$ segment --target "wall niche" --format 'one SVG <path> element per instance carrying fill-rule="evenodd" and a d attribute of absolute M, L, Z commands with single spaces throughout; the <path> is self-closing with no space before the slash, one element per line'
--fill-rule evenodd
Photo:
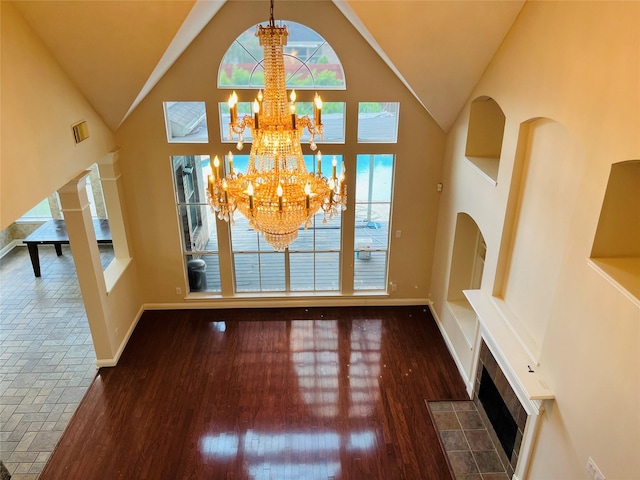
<path fill-rule="evenodd" d="M 591 259 L 595 266 L 627 294 L 631 295 L 636 302 L 640 302 L 640 160 L 631 160 L 612 164 L 608 182 L 591 253 Z"/>
<path fill-rule="evenodd" d="M 490 181 L 496 185 L 498 174 L 506 118 L 500 106 L 491 97 L 483 96 L 477 98 L 471 103 L 465 155 L 470 162 Z"/>
<path fill-rule="evenodd" d="M 469 215 L 459 212 L 457 216 L 447 296 L 447 303 L 461 330 L 470 348 L 474 345 L 478 324 L 475 312 L 462 291 L 480 289 L 486 253 L 486 244 L 483 236 L 474 220 Z"/>

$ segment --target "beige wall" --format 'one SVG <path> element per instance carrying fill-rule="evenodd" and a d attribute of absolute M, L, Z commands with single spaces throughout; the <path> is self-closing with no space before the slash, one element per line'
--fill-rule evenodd
<path fill-rule="evenodd" d="M 1 69 L 2 73 L 1 92 L 1 146 L 0 151 L 1 173 L 1 189 L 0 230 L 4 229 L 20 216 L 79 173 L 86 169 L 114 147 L 113 135 L 93 109 L 79 92 L 42 43 L 9 1 L 1 3 Z M 71 125 L 82 120 L 87 121 L 90 137 L 78 145 L 74 142 Z"/>
<path fill-rule="evenodd" d="M 76 88 L 35 34 L 10 2 L 2 1 L 0 5 L 1 11 L 1 131 L 0 230 L 4 229 L 25 212 L 97 162 L 115 148 L 114 135 Z M 137 291 L 135 267 L 132 263 L 124 272 L 111 291 L 107 295 L 104 279 L 93 278 L 100 292 L 90 305 L 85 305 L 90 323 L 95 320 L 91 312 L 108 312 L 100 320 L 100 329 L 107 332 L 108 338 L 96 338 L 97 351 L 106 352 L 97 359 L 107 362 L 114 359 L 124 343 L 126 335 L 134 324 L 142 304 Z M 88 139 L 76 146 L 70 126 L 81 120 L 87 121 L 90 135 Z"/>
<path fill-rule="evenodd" d="M 589 265 L 588 261 L 612 163 L 640 158 L 640 53 L 640 2 L 528 2 L 470 98 L 488 96 L 496 100 L 506 116 L 505 133 L 497 185 L 493 186 L 474 169 L 464 156 L 469 112 L 469 103 L 448 135 L 443 176 L 445 187 L 439 216 L 432 284 L 433 304 L 449 343 L 466 359 L 460 329 L 445 304 L 456 214 L 464 211 L 475 219 L 487 242 L 487 258 L 482 289 L 505 299 L 518 313 L 511 326 L 536 349 L 540 373 L 557 398 L 544 417 L 529 474 L 529 479 L 588 479 L 585 466 L 590 455 L 608 479 L 640 479 L 640 353 L 640 306 Z"/>
<path fill-rule="evenodd" d="M 226 50 L 240 33 L 256 24 L 267 20 L 269 11 L 263 2 L 227 2 L 219 12 L 116 133 L 121 150 L 120 160 L 125 182 L 135 250 L 142 253 L 138 258 L 145 303 L 184 305 L 184 295 L 176 295 L 176 286 L 186 292 L 186 283 L 175 203 L 170 156 L 180 154 L 199 154 L 220 155 L 236 147 L 220 142 L 217 102 L 226 102 L 230 91 L 216 89 L 218 66 Z M 396 165 L 396 189 L 394 195 L 393 229 L 402 231 L 401 239 L 392 236 L 389 280 L 397 282 L 399 288 L 391 297 L 402 300 L 426 299 L 428 295 L 438 197 L 435 185 L 440 176 L 440 165 L 444 143 L 444 133 L 331 2 L 277 2 L 276 18 L 302 23 L 314 29 L 326 39 L 337 52 L 345 70 L 347 86 L 347 137 L 350 145 L 321 145 L 323 155 L 343 154 L 346 165 L 351 204 L 344 216 L 346 244 L 343 249 L 348 269 L 352 262 L 353 212 L 355 172 L 356 153 L 388 153 L 386 145 L 370 145 L 358 150 L 355 145 L 358 101 L 397 101 L 401 103 Z M 190 101 L 206 101 L 210 144 L 167 144 L 163 114 L 163 101 Z M 325 102 L 340 98 L 342 92 L 327 92 L 322 94 Z M 298 91 L 298 101 L 311 101 L 313 92 Z M 251 100 L 256 92 L 239 90 L 240 99 Z M 221 265 L 229 265 L 229 259 L 221 252 Z M 278 305 L 291 301 L 281 297 L 274 300 Z M 222 236 L 227 224 L 219 224 Z M 304 153 L 311 153 L 307 145 L 303 145 Z M 216 305 L 213 300 L 205 305 Z"/>

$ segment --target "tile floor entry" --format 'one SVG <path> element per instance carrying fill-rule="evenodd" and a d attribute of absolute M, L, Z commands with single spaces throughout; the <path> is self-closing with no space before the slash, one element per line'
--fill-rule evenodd
<path fill-rule="evenodd" d="M 27 248 L 19 246 L 0 259 L 0 457 L 15 480 L 36 480 L 76 408 L 96 374 L 96 358 L 70 248 L 63 245 L 63 255 L 58 258 L 53 247 L 40 247 L 41 279 L 34 276 Z M 113 259 L 113 247 L 99 246 L 103 268 Z"/>
<path fill-rule="evenodd" d="M 442 446 L 445 451 L 454 476 L 455 480 L 509 480 L 505 469 L 497 453 L 496 448 L 478 411 L 474 401 L 449 401 L 431 402 L 425 401 L 432 419 L 439 433 Z"/>

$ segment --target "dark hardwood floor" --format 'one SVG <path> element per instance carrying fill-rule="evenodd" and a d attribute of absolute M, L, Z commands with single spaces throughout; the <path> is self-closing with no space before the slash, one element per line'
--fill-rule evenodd
<path fill-rule="evenodd" d="M 464 385 L 428 309 L 421 307 L 360 307 L 354 308 L 264 309 L 145 311 L 117 367 L 100 369 L 39 479 L 168 479 L 314 479 L 452 479 L 424 400 L 467 400 Z"/>

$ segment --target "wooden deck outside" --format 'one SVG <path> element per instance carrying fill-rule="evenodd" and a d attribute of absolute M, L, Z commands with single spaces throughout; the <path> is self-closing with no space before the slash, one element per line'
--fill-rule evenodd
<path fill-rule="evenodd" d="M 298 238 L 291 246 L 288 252 L 275 252 L 248 224 L 245 218 L 238 215 L 233 230 L 233 245 L 236 274 L 236 283 L 235 288 L 237 293 L 286 291 L 285 278 L 285 255 L 289 255 L 290 269 L 290 291 L 340 291 L 340 219 L 335 219 L 327 225 L 317 224 L 315 231 L 300 229 Z M 367 222 L 362 220 L 356 230 L 354 261 L 354 289 L 359 290 L 386 290 L 387 247 L 389 235 L 388 230 L 388 222 Z M 204 291 L 219 292 L 221 288 L 218 254 L 204 254 L 197 257 L 206 262 L 206 287 Z M 213 238 L 204 248 L 208 251 L 217 251 L 217 239 Z"/>

